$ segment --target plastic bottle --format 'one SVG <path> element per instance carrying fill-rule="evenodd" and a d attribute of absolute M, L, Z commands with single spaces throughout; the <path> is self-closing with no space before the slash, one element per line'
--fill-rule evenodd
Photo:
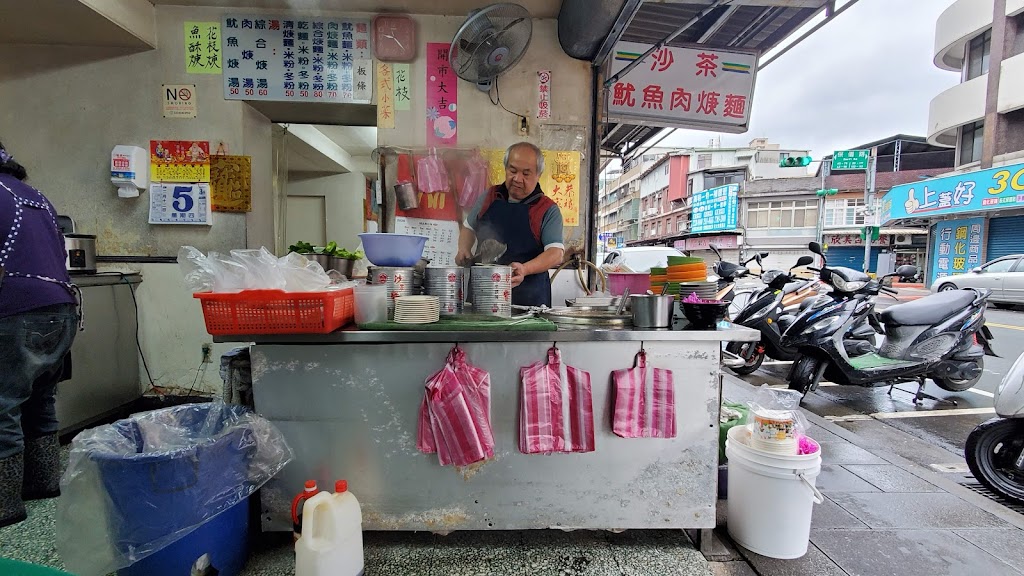
<path fill-rule="evenodd" d="M 303 492 L 295 496 L 292 503 L 291 514 L 293 525 L 293 541 L 297 542 L 301 532 L 302 526 L 302 515 L 299 511 L 299 507 L 302 502 L 309 499 L 319 492 L 316 481 L 314 480 L 306 480 Z"/>
<path fill-rule="evenodd" d="M 361 510 L 355 495 L 347 491 L 347 482 L 339 479 L 335 486 L 335 493 L 320 492 L 305 502 L 302 533 L 296 545 L 296 576 L 358 576 L 364 573 L 364 561 L 362 541 Z"/>

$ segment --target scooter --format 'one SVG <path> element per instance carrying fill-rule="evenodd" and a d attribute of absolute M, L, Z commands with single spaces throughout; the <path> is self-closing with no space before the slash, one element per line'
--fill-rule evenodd
<path fill-rule="evenodd" d="M 718 260 L 712 267 L 713 276 L 709 276 L 708 281 L 717 281 L 717 291 L 715 299 L 730 303 L 728 318 L 734 317 L 748 302 L 753 290 L 748 290 L 737 292 L 735 288 L 737 279 L 748 276 L 750 272 L 746 266 L 751 262 L 756 261 L 760 267 L 761 259 L 768 256 L 769 252 L 754 253 L 754 256 L 740 264 L 736 264 L 723 260 L 721 253 L 716 245 L 710 243 L 709 248 L 716 253 Z"/>
<path fill-rule="evenodd" d="M 915 266 L 902 266 L 894 273 L 875 280 L 862 272 L 842 267 L 829 267 L 819 244 L 812 241 L 808 248 L 824 260 L 819 272 L 822 280 L 834 289 L 829 298 L 817 298 L 783 333 L 783 344 L 798 350 L 799 356 L 793 364 L 789 377 L 789 388 L 805 394 L 816 389 L 823 376 L 838 384 L 870 387 L 889 386 L 891 391 L 896 384 L 916 381 L 919 385 L 914 401 L 919 404 L 922 398 L 939 399 L 924 393 L 925 379 L 930 378 L 943 389 L 956 392 L 966 390 L 975 385 L 982 375 L 985 355 L 996 356 L 989 345 L 992 335 L 985 325 L 984 311 L 990 291 L 969 289 L 937 293 L 912 302 L 893 306 L 878 314 L 876 326 L 884 332 L 884 341 L 876 353 L 869 344 L 848 335 L 858 329 L 874 315 L 874 296 L 881 292 L 895 295 L 899 292 L 883 285 L 888 277 L 910 277 L 918 274 Z"/>
<path fill-rule="evenodd" d="M 723 352 L 723 364 L 739 375 L 748 375 L 757 370 L 767 356 L 777 360 L 791 361 L 796 358 L 797 350 L 782 345 L 782 333 L 796 319 L 794 314 L 802 302 L 811 303 L 806 297 L 817 296 L 817 290 L 812 290 L 817 281 L 799 281 L 792 276 L 793 269 L 814 263 L 811 256 L 801 256 L 789 271 L 773 270 L 762 273 L 761 278 L 766 284 L 765 288 L 753 293 L 747 305 L 732 318 L 733 323 L 757 330 L 762 334 L 759 342 L 729 342 Z M 802 301 L 792 297 L 801 294 L 806 295 Z"/>
<path fill-rule="evenodd" d="M 1024 504 L 1024 419 L 1024 354 L 1021 354 L 1001 382 L 994 395 L 994 406 L 998 416 L 979 425 L 968 436 L 965 448 L 965 458 L 974 477 L 994 492 L 1012 501 Z"/>

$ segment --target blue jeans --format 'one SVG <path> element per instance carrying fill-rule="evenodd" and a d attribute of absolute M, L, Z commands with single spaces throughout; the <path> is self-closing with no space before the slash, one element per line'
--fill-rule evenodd
<path fill-rule="evenodd" d="M 23 451 L 25 437 L 34 438 L 58 432 L 58 427 L 55 406 L 55 392 L 64 368 L 64 356 L 69 352 L 76 333 L 78 320 L 76 308 L 71 304 L 60 304 L 36 309 L 0 319 L 0 460 Z"/>

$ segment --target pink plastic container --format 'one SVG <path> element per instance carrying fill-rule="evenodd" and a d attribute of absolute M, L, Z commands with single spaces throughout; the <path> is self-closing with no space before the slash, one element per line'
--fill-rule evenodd
<path fill-rule="evenodd" d="M 628 286 L 631 294 L 643 294 L 650 289 L 650 277 L 649 273 L 608 273 L 609 288 L 611 295 L 622 295 Z"/>

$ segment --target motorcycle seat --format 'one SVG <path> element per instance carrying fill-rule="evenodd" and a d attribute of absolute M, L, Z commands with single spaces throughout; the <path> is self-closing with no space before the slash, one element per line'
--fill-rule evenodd
<path fill-rule="evenodd" d="M 892 306 L 880 313 L 879 317 L 882 323 L 909 326 L 919 326 L 936 324 L 962 311 L 970 306 L 976 297 L 974 291 L 962 290 L 953 290 L 930 295 L 907 303 Z"/>
<path fill-rule="evenodd" d="M 732 263 L 724 261 L 718 262 L 718 274 L 724 279 L 730 281 L 748 274 L 748 269 L 742 266 Z"/>

